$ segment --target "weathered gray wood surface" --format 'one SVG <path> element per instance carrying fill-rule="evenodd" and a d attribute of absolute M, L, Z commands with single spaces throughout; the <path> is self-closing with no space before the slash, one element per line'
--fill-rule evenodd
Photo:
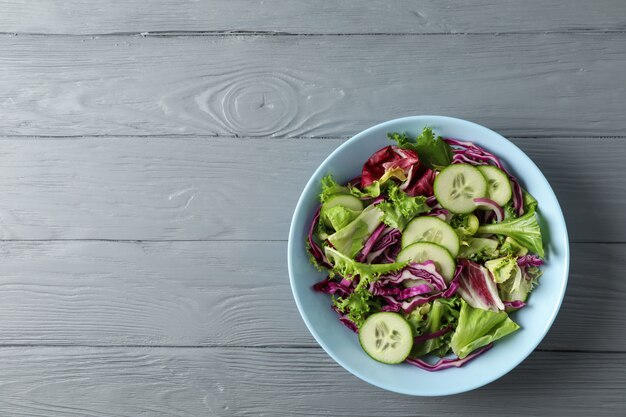
<path fill-rule="evenodd" d="M 0 195 L 4 196 L 0 209 L 0 239 L 41 239 L 242 240 L 286 240 L 292 213 L 300 193 L 312 173 L 323 159 L 343 141 L 339 139 L 309 140 L 282 139 L 184 138 L 140 138 L 90 138 L 80 139 L 0 139 Z M 617 179 L 626 177 L 626 148 L 622 139 L 580 138 L 512 138 L 535 160 L 555 189 L 571 227 L 569 236 L 573 242 L 626 242 L 626 199 L 618 197 L 626 194 L 626 182 Z M 279 157 L 268 157 L 279 151 Z"/>
<path fill-rule="evenodd" d="M 90 417 L 113 416 L 283 416 L 390 417 L 421 416 L 497 416 L 562 415 L 587 417 L 592 409 L 594 416 L 616 416 L 616 406 L 624 403 L 626 354 L 596 354 L 590 359 L 583 353 L 536 352 L 515 370 L 498 381 L 473 392 L 446 398 L 417 398 L 384 392 L 361 381 L 341 369 L 319 348 L 278 349 L 236 348 L 165 349 L 161 348 L 7 348 L 0 350 L 3 377 L 0 383 L 0 408 L 9 416 L 73 416 Z"/>
<path fill-rule="evenodd" d="M 600 0 L 596 1 L 572 0 L 565 2 L 554 0 L 532 0 L 528 1 L 506 0 L 491 3 L 478 0 L 427 1 L 395 0 L 391 3 L 384 0 L 347 0 L 295 1 L 267 0 L 257 3 L 244 0 L 223 0 L 207 1 L 185 0 L 112 0 L 105 2 L 31 0 L 27 1 L 1 0 L 0 26 L 4 32 L 71 34 L 134 33 L 145 32 L 182 32 L 263 31 L 287 33 L 334 34 L 369 33 L 474 33 L 548 31 L 623 31 L 626 27 L 626 4 L 619 0 Z"/>
<path fill-rule="evenodd" d="M 626 51 L 623 33 L 552 34 L 381 36 L 270 36 L 168 37 L 115 36 L 95 37 L 0 36 L 0 65 L 4 88 L 0 96 L 0 131 L 5 134 L 28 135 L 115 135 L 188 134 L 242 136 L 306 136 L 327 137 L 348 136 L 379 122 L 401 116 L 419 114 L 444 114 L 474 120 L 510 136 L 572 135 L 577 136 L 624 135 L 625 125 L 623 99 L 626 95 Z"/>
<path fill-rule="evenodd" d="M 626 279 L 626 193 L 626 3 L 622 1 L 386 1 L 176 1 L 0 0 L 0 397 L 0 416 L 355 416 L 503 416 L 502 404 L 510 416 L 544 415 L 617 416 L 626 413 Z M 568 222 L 573 254 L 570 281 L 563 307 L 550 333 L 532 356 L 505 378 L 476 391 L 443 399 L 413 398 L 380 391 L 345 372 L 318 348 L 296 312 L 286 273 L 286 236 L 294 204 L 313 169 L 348 136 L 385 119 L 422 113 L 450 115 L 475 120 L 511 137 L 542 169 L 558 195 Z"/>
<path fill-rule="evenodd" d="M 0 247 L 3 260 L 0 281 L 0 345 L 94 345 L 229 346 L 284 347 L 317 346 L 298 314 L 290 292 L 286 267 L 286 242 L 152 242 L 56 241 L 52 242 L 3 242 Z M 572 244 L 572 264 L 568 294 L 552 331 L 540 346 L 540 350 L 626 351 L 625 325 L 626 269 L 622 261 L 626 256 L 626 244 L 580 244 Z"/>

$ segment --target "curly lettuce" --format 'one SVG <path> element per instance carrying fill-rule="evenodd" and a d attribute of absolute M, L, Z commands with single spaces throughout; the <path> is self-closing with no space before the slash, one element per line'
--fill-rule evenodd
<path fill-rule="evenodd" d="M 420 162 L 429 168 L 440 170 L 451 164 L 453 155 L 451 146 L 443 140 L 441 136 L 436 136 L 431 128 L 426 127 L 413 143 L 405 133 L 392 132 L 387 135 L 390 140 L 397 142 L 399 147 L 412 150 L 419 155 Z"/>
<path fill-rule="evenodd" d="M 393 184 L 388 186 L 388 200 L 380 203 L 376 206 L 384 213 L 382 220 L 385 224 L 396 229 L 403 230 L 406 225 L 411 219 L 419 214 L 426 212 L 430 210 L 426 202 L 426 198 L 422 196 L 410 197 L 396 185 Z"/>

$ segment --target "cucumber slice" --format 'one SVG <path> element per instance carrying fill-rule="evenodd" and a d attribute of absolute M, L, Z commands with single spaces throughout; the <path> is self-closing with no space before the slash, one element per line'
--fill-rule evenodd
<path fill-rule="evenodd" d="M 434 182 L 434 192 L 438 202 L 445 208 L 455 213 L 463 214 L 473 212 L 476 208 L 473 198 L 484 198 L 487 194 L 487 181 L 478 169 L 471 165 L 467 164 L 456 164 L 449 166 L 439 173 Z"/>
<path fill-rule="evenodd" d="M 348 209 L 353 210 L 357 210 L 362 211 L 364 207 L 362 201 L 358 198 L 354 196 L 350 195 L 340 195 L 331 196 L 323 205 L 322 210 L 331 208 L 337 206 L 342 206 Z"/>
<path fill-rule="evenodd" d="M 373 314 L 366 319 L 359 330 L 359 341 L 364 351 L 372 358 L 377 361 L 387 364 L 397 364 L 403 362 L 408 356 L 413 346 L 413 337 L 411 328 L 407 321 L 398 313 L 388 312 L 381 312 Z"/>
<path fill-rule="evenodd" d="M 320 217 L 323 221 L 325 225 L 334 229 L 337 230 L 344 226 L 358 216 L 359 213 L 363 211 L 364 207 L 362 201 L 358 198 L 351 195 L 340 194 L 331 196 L 322 206 L 320 213 Z M 348 210 L 342 212 L 349 217 L 342 219 L 341 223 L 336 223 L 338 219 L 333 222 L 331 212 L 334 207 L 342 207 Z"/>
<path fill-rule="evenodd" d="M 509 202 L 512 196 L 512 188 L 507 174 L 495 166 L 484 165 L 477 168 L 486 179 L 488 184 L 488 197 L 491 199 L 501 206 L 502 206 Z"/>
<path fill-rule="evenodd" d="M 447 282 L 451 281 L 454 275 L 456 264 L 454 259 L 448 250 L 443 247 L 433 243 L 423 242 L 418 242 L 410 245 L 401 250 L 397 257 L 397 262 L 403 262 L 407 261 L 420 263 L 429 260 L 434 262 L 438 270 Z"/>
<path fill-rule="evenodd" d="M 442 246 L 448 250 L 453 257 L 457 256 L 460 244 L 458 236 L 453 228 L 446 222 L 436 217 L 430 216 L 424 216 L 413 219 L 406 227 L 402 235 L 402 246 L 403 248 L 417 242 L 431 242 Z"/>

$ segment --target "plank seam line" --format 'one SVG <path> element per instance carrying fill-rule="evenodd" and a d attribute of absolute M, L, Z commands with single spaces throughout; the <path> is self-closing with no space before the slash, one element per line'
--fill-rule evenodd
<path fill-rule="evenodd" d="M 61 238 L 57 239 L 0 239 L 0 243 L 25 242 L 75 242 L 102 242 L 125 243 L 169 243 L 204 242 L 247 243 L 245 242 L 254 243 L 264 242 L 279 243 L 287 243 L 288 239 L 118 239 L 96 238 Z M 570 240 L 569 244 L 591 244 L 614 245 L 621 245 L 626 244 L 626 241 L 584 241 Z"/>
<path fill-rule="evenodd" d="M 431 36 L 506 36 L 529 35 L 553 35 L 602 34 L 626 34 L 626 28 L 606 29 L 578 28 L 567 30 L 547 30 L 513 31 L 467 32 L 363 32 L 326 33 L 250 30 L 223 30 L 189 31 L 166 30 L 158 31 L 144 31 L 140 32 L 130 31 L 79 34 L 71 33 L 22 32 L 1 31 L 0 35 L 14 37 L 19 36 L 46 37 L 120 37 L 124 36 L 141 37 L 333 37 L 356 36 L 379 36 L 402 37 Z"/>
<path fill-rule="evenodd" d="M 134 135 L 130 134 L 124 135 L 103 134 L 79 135 L 20 135 L 4 134 L 0 133 L 0 141 L 16 140 L 20 139 L 29 140 L 54 140 L 65 139 L 69 140 L 114 139 L 122 138 L 131 140 L 134 139 L 231 139 L 240 140 L 292 140 L 296 141 L 305 140 L 346 140 L 352 137 L 348 135 L 344 136 L 302 136 L 284 137 L 230 135 L 206 134 L 173 134 L 169 133 L 157 134 Z M 599 139 L 626 139 L 626 135 L 580 135 L 504 135 L 510 139 Z"/>
<path fill-rule="evenodd" d="M 190 242 L 265 242 L 276 242 L 285 243 L 289 241 L 286 239 L 257 239 L 259 240 L 251 239 L 114 239 L 90 238 L 80 239 L 66 238 L 68 239 L 61 238 L 59 239 L 0 239 L 0 243 L 9 242 L 103 242 L 126 243 L 149 243 L 172 242 L 179 242 L 183 243 Z"/>
<path fill-rule="evenodd" d="M 260 350 L 273 349 L 295 350 L 302 349 L 311 349 L 322 350 L 321 346 L 313 345 L 222 345 L 218 344 L 206 345 L 159 345 L 137 344 L 112 344 L 108 345 L 98 344 L 36 344 L 18 343 L 16 344 L 0 344 L 0 349 L 7 348 L 87 348 L 110 349 L 130 348 L 161 349 L 216 349 L 221 348 L 234 349 L 256 349 Z M 533 352 L 559 353 L 578 353 L 601 354 L 626 354 L 626 351 L 613 350 L 599 351 L 590 350 L 546 349 L 539 348 Z"/>

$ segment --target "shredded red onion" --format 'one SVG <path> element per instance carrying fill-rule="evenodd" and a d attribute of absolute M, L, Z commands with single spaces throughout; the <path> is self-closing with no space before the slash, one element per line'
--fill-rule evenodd
<path fill-rule="evenodd" d="M 500 222 L 504 220 L 504 212 L 503 208 L 494 201 L 490 199 L 486 198 L 474 198 L 473 200 L 477 206 L 486 208 L 493 211 L 495 213 L 497 222 Z"/>

